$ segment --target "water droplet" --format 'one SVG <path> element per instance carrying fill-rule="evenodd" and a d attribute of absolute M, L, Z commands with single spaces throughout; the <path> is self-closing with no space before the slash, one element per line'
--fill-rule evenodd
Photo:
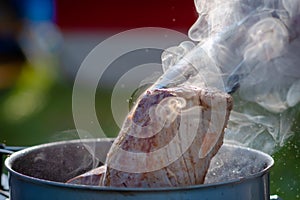
<path fill-rule="evenodd" d="M 257 102 L 261 102 L 261 99 L 258 95 L 256 99 Z"/>

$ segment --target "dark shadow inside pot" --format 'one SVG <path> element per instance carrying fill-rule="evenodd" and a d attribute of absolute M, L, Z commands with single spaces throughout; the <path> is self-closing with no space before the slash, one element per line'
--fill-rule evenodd
<path fill-rule="evenodd" d="M 111 144 L 112 144 L 112 140 L 108 140 L 99 142 L 89 140 L 91 141 L 81 142 L 80 141 L 62 142 L 56 143 L 52 145 L 43 145 L 33 149 L 29 151 L 26 151 L 15 159 L 13 162 L 12 169 L 24 175 L 36 178 L 41 179 L 58 182 L 65 182 L 70 179 L 91 169 L 102 165 L 103 164 L 98 158 L 103 161 L 105 160 L 105 156 L 107 153 Z M 94 151 L 96 152 L 95 157 L 87 150 L 86 145 L 95 147 Z"/>

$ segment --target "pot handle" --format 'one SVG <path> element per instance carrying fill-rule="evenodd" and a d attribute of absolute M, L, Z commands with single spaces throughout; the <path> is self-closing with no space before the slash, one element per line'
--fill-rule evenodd
<path fill-rule="evenodd" d="M 4 144 L 0 143 L 0 196 L 4 196 L 5 198 L 9 198 L 9 194 L 8 190 L 3 187 L 2 182 L 2 177 L 3 169 L 4 165 L 3 164 L 4 156 L 10 155 L 15 152 L 21 150 L 25 148 L 25 147 L 8 146 L 7 146 Z"/>
<path fill-rule="evenodd" d="M 5 150 L 5 146 L 4 144 L 0 144 L 0 196 L 3 196 L 5 198 L 9 198 L 9 195 L 7 190 L 3 187 L 2 182 L 3 164 L 3 159 L 4 155 L 9 155 L 13 153 L 13 152 L 6 149 Z"/>
<path fill-rule="evenodd" d="M 3 197 L 8 199 L 9 198 L 9 192 L 8 191 L 5 191 L 0 189 L 0 197 L 3 196 Z M 1 198 L 0 199 L 1 199 Z"/>

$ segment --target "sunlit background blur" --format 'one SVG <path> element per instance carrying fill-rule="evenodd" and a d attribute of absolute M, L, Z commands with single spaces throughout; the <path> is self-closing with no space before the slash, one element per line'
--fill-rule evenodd
<path fill-rule="evenodd" d="M 74 0 L 57 1 L 53 0 L 0 0 L 0 143 L 15 146 L 28 146 L 60 140 L 78 138 L 73 121 L 72 110 L 72 89 L 77 70 L 84 59 L 93 48 L 102 41 L 111 36 L 125 30 L 142 27 L 161 27 L 176 30 L 186 34 L 189 28 L 197 18 L 197 14 L 195 10 L 193 1 L 166 0 L 162 1 L 157 0 L 147 1 L 133 0 L 129 1 L 89 0 L 84 1 Z M 297 134 L 279 151 L 274 155 L 275 165 L 271 174 L 271 193 L 280 195 L 283 199 L 300 199 L 300 134 L 299 127 L 295 126 L 294 130 Z M 110 107 L 112 91 L 115 81 L 117 70 L 106 74 L 100 81 L 96 96 L 96 111 L 103 129 L 111 137 L 116 136 L 119 129 L 112 116 Z M 160 51 L 147 51 L 139 55 L 139 59 L 148 59 L 152 62 L 160 62 Z M 129 55 L 116 64 L 132 67 L 132 56 Z M 126 46 L 126 41 L 119 45 Z"/>

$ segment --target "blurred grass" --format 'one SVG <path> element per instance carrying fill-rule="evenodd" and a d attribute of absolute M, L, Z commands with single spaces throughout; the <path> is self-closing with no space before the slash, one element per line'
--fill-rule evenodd
<path fill-rule="evenodd" d="M 27 146 L 48 142 L 48 139 L 54 134 L 60 131 L 70 129 L 75 129 L 72 121 L 71 102 L 71 89 L 67 85 L 63 85 L 57 86 L 58 85 L 51 87 L 47 93 L 47 98 L 45 103 L 42 108 L 38 111 L 32 114 L 21 119 L 13 120 L 8 118 L 4 112 L 1 112 L 0 119 L 0 125 L 1 129 L 0 142 L 4 143 L 8 145 Z M 5 102 L 11 95 L 12 91 L 7 91 L 1 95 L 1 101 L 0 103 L 1 107 L 5 106 Z M 1 111 L 5 110 L 3 108 Z"/>
<path fill-rule="evenodd" d="M 71 84 L 59 82 L 61 83 L 55 83 L 47 92 L 46 97 L 47 97 L 42 108 L 28 116 L 16 120 L 8 118 L 2 110 L 6 100 L 10 97 L 12 91 L 9 90 L 4 92 L 2 91 L 0 95 L 0 107 L 2 107 L 0 111 L 0 143 L 5 143 L 6 145 L 19 146 L 29 146 L 65 139 L 71 139 L 76 138 L 76 132 L 72 114 L 72 88 Z M 96 108 L 100 108 L 103 113 L 97 113 L 97 115 L 104 116 L 106 117 L 101 117 L 101 125 L 105 132 L 106 133 L 110 133 L 109 136 L 111 137 L 116 135 L 118 131 L 118 127 L 114 123 L 110 110 L 110 99 L 110 90 L 102 90 L 97 92 L 96 97 Z"/>
<path fill-rule="evenodd" d="M 286 143 L 285 146 L 273 155 L 275 162 L 274 166 L 271 170 L 271 178 L 270 182 L 271 186 L 271 193 L 276 194 L 283 198 L 283 200 L 293 200 L 300 199 L 300 132 L 298 128 L 296 133 L 291 140 Z M 298 116 L 297 122 L 300 122 Z"/>
<path fill-rule="evenodd" d="M 76 138 L 76 133 L 72 113 L 72 84 L 64 82 L 56 82 L 47 90 L 46 99 L 42 107 L 42 108 L 30 115 L 18 120 L 12 120 L 5 117 L 2 111 L 4 103 L 12 93 L 11 89 L 0 93 L 0 105 L 1 109 L 0 120 L 0 142 L 8 145 L 29 146 L 59 140 Z M 275 164 L 271 171 L 271 194 L 277 194 L 285 200 L 300 199 L 300 151 L 300 134 L 299 127 L 296 127 L 297 133 L 281 150 L 274 154 Z M 97 90 L 96 99 L 96 107 L 98 118 L 102 118 L 100 123 L 105 133 L 109 133 L 110 137 L 116 136 L 118 132 L 118 128 L 112 117 L 110 105 L 111 90 L 105 89 Z M 297 122 L 300 122 L 300 117 L 298 117 Z"/>

